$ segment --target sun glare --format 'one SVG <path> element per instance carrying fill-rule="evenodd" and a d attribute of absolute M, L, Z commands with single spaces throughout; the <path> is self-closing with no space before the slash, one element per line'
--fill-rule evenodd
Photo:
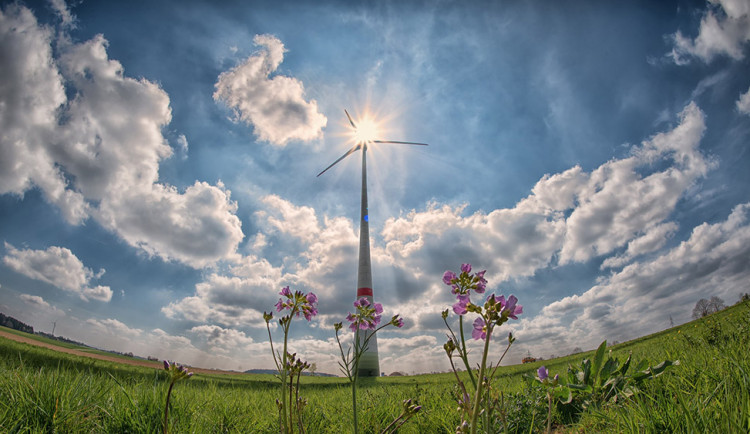
<path fill-rule="evenodd" d="M 372 141 L 377 139 L 378 130 L 378 126 L 373 120 L 368 118 L 363 118 L 357 123 L 357 127 L 354 131 L 354 139 L 356 143 Z"/>

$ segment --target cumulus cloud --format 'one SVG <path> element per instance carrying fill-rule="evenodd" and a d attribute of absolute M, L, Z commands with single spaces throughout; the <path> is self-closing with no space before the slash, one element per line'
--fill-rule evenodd
<path fill-rule="evenodd" d="M 263 312 L 269 309 L 275 302 L 283 280 L 281 269 L 273 267 L 267 260 L 252 256 L 243 258 L 230 268 L 228 275 L 213 273 L 197 284 L 194 295 L 170 303 L 162 308 L 162 312 L 169 318 L 181 318 L 196 322 L 212 322 L 224 325 L 240 325 L 264 327 Z"/>
<path fill-rule="evenodd" d="M 189 332 L 197 337 L 200 341 L 204 342 L 208 350 L 226 354 L 238 348 L 245 347 L 253 343 L 252 338 L 246 336 L 244 332 L 232 329 L 227 329 L 214 325 L 202 325 L 191 328 Z"/>
<path fill-rule="evenodd" d="M 737 60 L 744 58 L 744 46 L 750 39 L 750 4 L 744 0 L 709 0 L 710 4 L 701 20 L 698 34 L 694 39 L 684 36 L 679 30 L 673 35 L 674 47 L 669 56 L 678 64 L 684 64 L 689 62 L 690 57 L 696 57 L 707 63 L 719 55 L 726 55 Z"/>
<path fill-rule="evenodd" d="M 281 75 L 270 77 L 277 69 L 283 60 L 286 49 L 279 39 L 271 35 L 256 35 L 253 42 L 262 49 L 246 59 L 243 63 L 220 75 L 215 86 L 216 90 L 213 96 L 216 101 L 221 101 L 234 111 L 236 121 L 242 121 L 254 127 L 254 131 L 259 139 L 283 147 L 291 140 L 309 141 L 320 137 L 327 122 L 326 116 L 319 114 L 316 100 L 305 101 L 303 82 L 294 78 Z"/>
<path fill-rule="evenodd" d="M 13 270 L 30 278 L 48 283 L 60 289 L 77 295 L 84 301 L 91 299 L 107 302 L 111 300 L 112 290 L 107 286 L 91 286 L 91 280 L 98 279 L 104 273 L 103 269 L 96 274 L 88 268 L 67 248 L 52 246 L 45 250 L 20 250 L 5 242 L 5 247 L 8 253 L 3 258 L 3 262 Z"/>
<path fill-rule="evenodd" d="M 17 4 L 10 4 L 0 11 L 0 94 L 0 151 L 0 194 L 10 193 L 21 195 L 35 185 L 41 189 L 46 199 L 58 207 L 66 220 L 75 225 L 88 217 L 88 205 L 80 192 L 70 188 L 64 172 L 56 164 L 50 148 L 56 134 L 57 111 L 66 101 L 63 79 L 56 66 L 51 50 L 52 30 L 38 25 L 36 19 L 30 10 Z"/>
<path fill-rule="evenodd" d="M 101 202 L 97 219 L 106 227 L 115 231 L 128 243 L 143 250 L 151 255 L 177 260 L 197 268 L 207 266 L 221 259 L 231 259 L 235 257 L 237 247 L 244 236 L 239 219 L 236 215 L 237 203 L 230 200 L 230 192 L 220 183 L 214 186 L 198 181 L 181 193 L 174 187 L 155 184 L 137 194 L 133 192 L 107 198 Z"/>
<path fill-rule="evenodd" d="M 79 224 L 91 217 L 131 245 L 166 260 L 176 260 L 198 268 L 233 256 L 243 236 L 236 204 L 230 200 L 230 192 L 220 183 L 215 186 L 197 181 L 182 192 L 171 186 L 158 182 L 159 163 L 173 153 L 161 130 L 172 121 L 168 95 L 156 84 L 144 79 L 137 80 L 126 76 L 120 62 L 108 58 L 106 40 L 101 34 L 84 43 L 75 43 L 65 34 L 55 40 L 50 29 L 39 25 L 29 9 L 13 3 L 0 12 L 0 99 L 5 102 L 0 109 L 0 194 L 9 193 L 20 195 L 32 188 L 39 188 L 49 202 L 57 206 L 64 218 L 71 224 Z M 181 135 L 177 143 L 185 148 L 188 142 Z M 60 54 L 55 58 L 51 47 L 54 42 Z"/>

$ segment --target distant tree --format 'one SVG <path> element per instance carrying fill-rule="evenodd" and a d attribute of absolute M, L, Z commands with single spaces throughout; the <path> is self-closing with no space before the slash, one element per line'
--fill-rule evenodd
<path fill-rule="evenodd" d="M 571 354 L 575 354 L 583 352 L 582 348 L 578 347 L 575 347 L 572 352 Z"/>
<path fill-rule="evenodd" d="M 317 369 L 317 364 L 315 363 L 311 363 L 311 364 L 308 368 L 312 376 L 315 376 L 315 373 Z"/>
<path fill-rule="evenodd" d="M 692 315 L 694 319 L 701 318 L 713 313 L 720 311 L 726 307 L 723 300 L 716 296 L 712 296 L 710 300 L 704 299 L 700 299 L 696 304 L 693 310 Z"/>
<path fill-rule="evenodd" d="M 712 296 L 709 301 L 709 304 L 713 313 L 717 312 L 726 308 L 726 306 L 723 299 L 720 298 L 716 296 Z"/>
<path fill-rule="evenodd" d="M 740 297 L 739 301 L 742 302 L 746 302 L 750 301 L 750 294 L 748 293 L 743 293 L 745 294 L 741 294 Z"/>
<path fill-rule="evenodd" d="M 701 298 L 696 304 L 692 312 L 692 318 L 696 319 L 704 317 L 711 313 L 710 310 L 709 300 Z"/>

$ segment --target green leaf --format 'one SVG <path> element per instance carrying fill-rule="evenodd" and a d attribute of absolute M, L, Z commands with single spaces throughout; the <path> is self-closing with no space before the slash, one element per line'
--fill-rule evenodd
<path fill-rule="evenodd" d="M 572 402 L 573 395 L 571 389 L 565 386 L 554 388 L 554 397 L 564 404 L 568 404 Z"/>
<path fill-rule="evenodd" d="M 620 368 L 618 372 L 619 374 L 624 376 L 626 374 L 630 364 L 631 360 L 631 355 L 629 355 L 627 359 L 623 365 Z"/>
<path fill-rule="evenodd" d="M 600 386 L 605 383 L 609 380 L 610 376 L 616 369 L 618 364 L 617 360 L 612 358 L 608 358 L 604 365 L 601 369 L 599 377 L 598 384 Z"/>
<path fill-rule="evenodd" d="M 605 339 L 600 345 L 597 350 L 595 354 L 592 369 L 594 375 L 593 384 L 599 384 L 600 380 L 600 371 L 604 357 L 606 349 L 606 345 L 607 341 Z"/>
<path fill-rule="evenodd" d="M 655 377 L 662 374 L 665 370 L 671 366 L 678 365 L 680 364 L 679 360 L 672 361 L 666 360 L 665 361 L 656 366 L 655 366 L 634 374 L 632 378 L 637 382 L 639 382 L 647 378 Z"/>
<path fill-rule="evenodd" d="M 584 359 L 582 363 L 582 368 L 583 374 L 582 383 L 586 385 L 592 384 L 591 383 L 591 361 L 588 359 Z M 580 379 L 580 375 L 579 373 L 579 377 Z"/>

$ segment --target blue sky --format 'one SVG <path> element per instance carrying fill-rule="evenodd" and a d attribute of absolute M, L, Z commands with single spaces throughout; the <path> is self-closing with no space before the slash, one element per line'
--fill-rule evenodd
<path fill-rule="evenodd" d="M 416 372 L 448 370 L 440 312 L 454 303 L 440 277 L 465 261 L 486 270 L 491 292 L 518 296 L 525 314 L 506 326 L 518 339 L 507 361 L 516 363 L 527 354 L 546 357 L 594 347 L 602 340 L 624 341 L 688 321 L 696 300 L 716 295 L 732 305 L 750 283 L 750 62 L 750 2 L 741 0 L 640 2 L 612 5 L 592 1 L 554 2 L 222 2 L 102 2 L 2 2 L 0 22 L 0 310 L 36 327 L 101 347 L 176 360 L 197 366 L 236 369 L 272 367 L 262 312 L 272 308 L 283 285 L 318 294 L 320 314 L 313 322 L 294 322 L 291 347 L 324 372 L 336 372 L 332 323 L 343 320 L 355 298 L 359 207 L 359 158 L 350 157 L 318 179 L 316 175 L 353 145 L 344 109 L 358 119 L 370 116 L 379 122 L 382 138 L 430 143 L 430 147 L 377 146 L 367 153 L 374 294 L 388 315 L 401 313 L 407 326 L 379 333 L 381 370 Z"/>

